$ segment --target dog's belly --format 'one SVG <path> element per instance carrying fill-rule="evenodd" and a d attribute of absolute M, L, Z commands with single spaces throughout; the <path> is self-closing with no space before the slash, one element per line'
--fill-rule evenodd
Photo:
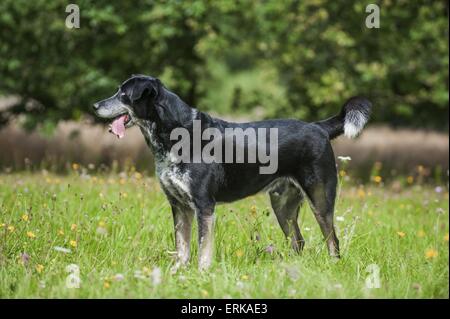
<path fill-rule="evenodd" d="M 228 183 L 220 188 L 215 197 L 218 202 L 233 202 L 258 193 L 265 190 L 273 181 L 278 179 L 280 177 L 273 175 L 258 175 L 250 179 L 244 177 L 239 180 L 229 180 Z"/>
<path fill-rule="evenodd" d="M 260 163 L 252 164 L 224 164 L 224 179 L 215 195 L 216 200 L 222 202 L 232 202 L 258 193 L 264 190 L 273 182 L 281 178 L 288 178 L 294 176 L 296 170 L 300 162 L 299 156 L 294 151 L 290 151 L 288 156 L 284 154 L 288 152 L 280 153 L 279 162 L 279 168 L 277 172 L 273 174 L 260 174 Z"/>

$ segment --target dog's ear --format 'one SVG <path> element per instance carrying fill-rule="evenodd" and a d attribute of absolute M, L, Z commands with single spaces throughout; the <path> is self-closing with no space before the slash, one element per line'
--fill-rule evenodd
<path fill-rule="evenodd" d="M 172 97 L 165 97 L 160 99 L 155 105 L 155 109 L 157 114 L 159 118 L 166 128 L 171 129 L 178 127 L 183 127 L 187 128 L 192 125 L 192 112 L 190 107 L 189 107 L 175 95 L 170 96 Z"/>
<path fill-rule="evenodd" d="M 138 81 L 136 81 L 136 83 L 133 87 L 133 89 L 130 97 L 132 101 L 136 101 L 138 100 L 147 94 L 152 98 L 155 98 L 158 94 L 161 85 L 161 81 L 157 79 L 147 79 L 143 81 L 142 80 Z"/>
<path fill-rule="evenodd" d="M 152 82 L 154 82 L 149 79 L 144 81 L 141 80 L 136 82 L 132 89 L 132 91 L 130 95 L 130 98 L 133 102 L 138 100 L 147 94 L 154 95 L 156 94 L 156 91 Z"/>

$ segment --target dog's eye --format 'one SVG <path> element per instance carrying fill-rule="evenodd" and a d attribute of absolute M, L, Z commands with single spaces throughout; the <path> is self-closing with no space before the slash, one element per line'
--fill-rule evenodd
<path fill-rule="evenodd" d="M 119 94 L 119 98 L 122 102 L 127 103 L 129 102 L 129 99 L 126 93 L 122 92 Z"/>

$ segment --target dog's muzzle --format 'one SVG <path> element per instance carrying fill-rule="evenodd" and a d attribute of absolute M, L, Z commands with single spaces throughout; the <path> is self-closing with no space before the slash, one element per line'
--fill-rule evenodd
<path fill-rule="evenodd" d="M 97 116 L 103 118 L 112 119 L 112 122 L 109 127 L 109 131 L 115 135 L 119 138 L 122 138 L 125 134 L 125 129 L 131 127 L 133 124 L 132 116 L 130 114 L 129 109 L 118 100 L 116 95 L 112 97 L 93 104 L 93 108 Z"/>

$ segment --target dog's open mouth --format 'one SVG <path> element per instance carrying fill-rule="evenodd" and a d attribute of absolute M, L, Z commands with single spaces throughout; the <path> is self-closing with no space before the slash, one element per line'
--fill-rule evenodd
<path fill-rule="evenodd" d="M 122 114 L 114 119 L 112 123 L 110 125 L 109 132 L 113 133 L 115 135 L 120 139 L 120 138 L 124 137 L 125 133 L 126 127 L 129 127 L 131 123 L 131 116 L 128 114 Z"/>

